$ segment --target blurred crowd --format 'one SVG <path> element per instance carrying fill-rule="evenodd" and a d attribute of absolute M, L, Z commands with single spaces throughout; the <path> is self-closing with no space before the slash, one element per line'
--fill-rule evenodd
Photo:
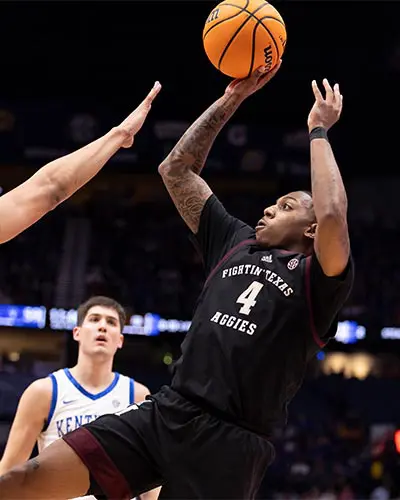
<path fill-rule="evenodd" d="M 78 239 L 71 249 L 66 244 L 66 222 L 72 218 L 84 218 L 89 222 L 90 236 L 87 240 L 87 258 L 84 264 L 84 280 L 80 299 L 95 294 L 108 294 L 118 299 L 133 313 L 143 314 L 153 312 L 169 317 L 189 320 L 204 280 L 201 258 L 191 240 L 190 233 L 166 195 L 156 201 L 115 194 L 106 191 L 79 204 L 67 205 L 58 209 L 14 240 L 0 247 L 0 302 L 5 303 L 45 305 L 49 307 L 57 306 L 54 292 L 60 269 L 61 257 L 69 250 L 75 260 L 84 242 Z M 394 326 L 400 322 L 400 305 L 397 292 L 400 285 L 400 265 L 394 248 L 400 236 L 400 228 L 396 224 L 383 226 L 381 221 L 361 221 L 353 218 L 350 222 L 352 250 L 356 265 L 356 278 L 353 293 L 346 307 L 346 315 L 378 325 Z M 265 206 L 274 202 L 274 197 L 255 194 L 235 193 L 220 196 L 229 211 L 251 225 L 259 219 Z M 78 304 L 63 304 L 72 308 Z"/>
<path fill-rule="evenodd" d="M 9 243 L 0 246 L 0 304 L 23 304 L 34 305 L 51 304 L 54 299 L 54 292 L 63 243 L 65 220 L 64 211 L 48 213 L 44 221 L 31 227 Z"/>
<path fill-rule="evenodd" d="M 283 500 L 311 499 L 320 500 L 354 500 L 359 499 L 386 500 L 400 497 L 400 456 L 395 447 L 392 430 L 388 432 L 375 441 L 371 440 L 370 429 L 359 415 L 350 412 L 340 417 L 331 416 L 327 422 L 311 422 L 308 412 L 293 417 L 287 427 L 275 437 L 276 459 L 267 473 L 259 497 Z"/>
<path fill-rule="evenodd" d="M 394 435 L 399 423 L 400 407 L 393 399 L 399 396 L 398 382 L 369 377 L 362 381 L 345 379 L 339 374 L 312 380 L 308 380 L 289 407 L 289 424 L 278 431 L 272 439 L 276 449 L 276 459 L 268 471 L 260 492 L 260 498 L 272 498 L 278 500 L 298 500 L 302 499 L 329 500 L 386 500 L 400 497 L 400 448 L 396 449 Z"/>
<path fill-rule="evenodd" d="M 14 240 L 0 247 L 1 303 L 40 304 L 53 308 L 63 259 L 69 252 L 73 262 L 81 252 L 86 253 L 82 298 L 95 294 L 111 295 L 123 303 L 131 313 L 155 312 L 169 318 L 190 319 L 204 280 L 201 258 L 191 241 L 190 234 L 167 196 L 158 197 L 157 201 L 121 193 L 117 195 L 110 190 L 61 207 Z M 278 430 L 272 439 L 276 449 L 276 459 L 268 471 L 259 493 L 259 498 L 281 500 L 386 500 L 400 497 L 400 453 L 395 448 L 393 433 L 400 423 L 400 390 L 396 380 L 381 380 L 370 377 L 365 381 L 345 380 L 340 376 L 335 375 L 308 381 L 290 406 L 289 426 Z M 357 270 L 355 287 L 351 298 L 346 305 L 347 313 L 374 322 L 394 325 L 400 321 L 400 311 L 397 297 L 400 281 L 400 268 L 394 248 L 399 232 L 395 224 L 382 224 L 373 219 L 350 217 L 350 227 L 353 253 Z M 28 374 L 0 372 L 0 455 L 21 393 L 34 376 Z M 273 203 L 275 197 L 255 194 L 236 193 L 219 196 L 228 210 L 250 224 L 257 222 L 266 204 Z M 75 239 L 75 246 L 69 247 L 68 220 L 88 220 L 89 238 Z M 146 383 L 153 387 L 150 371 Z"/>

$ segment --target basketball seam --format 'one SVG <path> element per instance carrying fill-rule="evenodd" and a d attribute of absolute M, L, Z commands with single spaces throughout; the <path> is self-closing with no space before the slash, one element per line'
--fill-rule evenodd
<path fill-rule="evenodd" d="M 232 36 L 230 40 L 225 47 L 220 57 L 218 64 L 218 69 L 220 69 L 222 61 L 228 49 L 232 43 L 235 38 L 241 30 L 246 23 L 252 18 L 254 18 L 258 21 L 257 17 L 253 15 L 263 8 L 269 5 L 267 4 L 260 6 L 251 13 L 239 27 Z"/>
<path fill-rule="evenodd" d="M 248 12 L 246 8 L 251 0 L 246 0 L 246 3 L 244 7 L 240 7 L 237 5 L 223 2 L 223 3 L 219 5 L 225 5 L 237 8 L 240 10 L 235 14 L 227 18 L 221 20 L 210 27 L 203 36 L 203 41 L 204 41 L 209 32 L 214 28 L 224 22 L 232 19 L 238 16 L 243 12 Z"/>
<path fill-rule="evenodd" d="M 241 12 L 245 12 L 250 15 L 249 16 L 253 17 L 258 21 L 257 17 L 253 15 L 253 13 L 258 11 L 259 7 L 252 12 L 248 10 L 246 8 L 250 0 L 246 0 L 246 4 L 244 7 L 240 7 L 234 4 L 228 3 L 229 2 L 224 2 L 220 5 L 225 5 L 238 8 L 239 9 L 241 9 Z M 266 16 L 262 19 L 270 18 L 268 19 L 273 19 L 275 20 L 286 28 L 285 24 L 282 20 L 277 18 L 273 16 Z M 222 20 L 218 23 L 212 26 L 207 32 L 209 31 L 215 26 L 228 19 L 232 19 L 230 18 L 232 17 L 225 19 Z M 235 16 L 237 15 L 236 13 Z"/>
<path fill-rule="evenodd" d="M 256 16 L 252 15 L 260 9 L 260 7 L 259 7 L 252 12 L 248 10 L 247 10 L 246 6 L 242 8 L 234 4 L 226 3 L 228 2 L 223 2 L 222 5 L 233 6 L 231 7 L 236 7 L 242 11 L 240 12 L 245 12 L 250 16 L 254 18 L 258 21 L 259 20 Z M 267 18 L 272 19 L 276 21 L 286 28 L 285 24 L 282 20 L 277 18 L 273 16 L 265 16 L 263 19 Z M 219 24 L 224 21 L 232 18 L 228 18 L 226 19 L 222 20 L 217 24 Z M 213 25 L 210 29 L 209 31 L 215 26 L 217 25 Z M 261 6 L 263 7 L 270 4 L 268 4 Z M 248 5 L 248 0 L 246 5 Z"/>
<path fill-rule="evenodd" d="M 257 23 L 253 30 L 252 39 L 252 48 L 251 55 L 250 66 L 249 70 L 248 77 L 251 75 L 253 67 L 254 62 L 255 50 L 255 45 L 256 33 L 258 25 L 258 23 Z"/>
<path fill-rule="evenodd" d="M 265 18 L 270 18 L 270 16 L 266 16 L 260 19 L 259 19 L 256 25 L 253 30 L 252 39 L 252 50 L 250 66 L 249 72 L 247 76 L 248 78 L 252 74 L 254 62 L 255 48 L 255 43 L 257 28 L 261 25 L 265 27 L 262 22 Z M 272 40 L 275 45 L 275 47 L 278 57 L 279 55 L 279 51 L 277 47 L 277 44 L 274 38 L 267 28 L 266 28 Z"/>
<path fill-rule="evenodd" d="M 277 43 L 272 33 L 271 32 L 262 22 L 264 19 L 269 17 L 270 16 L 265 16 L 267 17 L 260 18 L 258 24 L 264 27 L 265 30 L 267 31 L 273 42 L 274 43 L 277 54 L 278 58 L 279 56 L 279 51 Z M 256 30 L 258 25 L 256 25 L 255 30 Z"/>
<path fill-rule="evenodd" d="M 273 16 L 264 16 L 263 19 L 272 19 L 276 21 L 286 28 L 286 27 L 285 23 Z"/>

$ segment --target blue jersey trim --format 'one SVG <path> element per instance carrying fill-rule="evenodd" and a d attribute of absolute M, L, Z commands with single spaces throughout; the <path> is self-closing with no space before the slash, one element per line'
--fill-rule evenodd
<path fill-rule="evenodd" d="M 134 379 L 130 378 L 129 383 L 129 403 L 130 405 L 134 403 Z"/>
<path fill-rule="evenodd" d="M 57 380 L 54 374 L 50 374 L 49 376 L 52 382 L 52 394 L 51 403 L 47 419 L 44 427 L 42 430 L 42 432 L 46 431 L 51 421 L 54 414 L 55 409 L 58 397 L 58 387 Z"/>
<path fill-rule="evenodd" d="M 120 374 L 115 372 L 113 382 L 104 390 L 102 392 L 95 394 L 91 393 L 81 386 L 81 385 L 73 376 L 68 368 L 65 368 L 64 371 L 65 374 L 70 381 L 81 393 L 87 397 L 92 400 L 97 400 L 107 395 L 114 389 L 117 384 L 119 380 Z"/>

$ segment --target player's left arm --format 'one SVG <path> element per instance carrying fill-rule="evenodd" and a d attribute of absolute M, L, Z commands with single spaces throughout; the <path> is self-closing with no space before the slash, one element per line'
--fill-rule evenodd
<path fill-rule="evenodd" d="M 8 438 L 6 447 L 3 455 L 0 461 L 0 476 L 4 475 L 12 468 L 28 460 L 34 447 L 35 443 L 43 428 L 50 411 L 52 395 L 52 383 L 49 377 L 35 381 L 25 390 L 20 399 L 13 423 Z"/>
<path fill-rule="evenodd" d="M 330 144 L 326 135 L 331 126 L 339 119 L 342 109 L 343 99 L 337 83 L 333 89 L 325 78 L 323 82 L 326 94 L 324 99 L 315 81 L 311 82 L 315 98 L 315 102 L 308 118 L 308 126 L 310 134 L 312 195 L 317 223 L 314 245 L 315 252 L 323 272 L 328 277 L 340 276 L 348 265 L 350 253 L 350 245 L 347 221 L 347 198 L 341 175 Z"/>
<path fill-rule="evenodd" d="M 145 400 L 148 395 L 150 395 L 150 390 L 144 385 L 140 383 L 135 381 L 134 384 L 134 401 L 135 403 L 139 403 Z"/>

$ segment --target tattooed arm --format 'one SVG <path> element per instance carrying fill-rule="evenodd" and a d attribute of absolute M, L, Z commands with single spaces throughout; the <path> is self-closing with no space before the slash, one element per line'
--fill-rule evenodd
<path fill-rule="evenodd" d="M 350 245 L 347 222 L 347 198 L 341 175 L 331 147 L 327 139 L 322 137 L 311 139 L 311 174 L 314 208 L 317 221 L 317 227 L 314 246 L 318 260 L 325 275 L 333 277 L 341 275 L 349 262 L 350 250 Z M 315 102 L 308 119 L 309 132 L 318 127 L 326 131 L 339 119 L 342 108 L 342 98 L 337 83 L 332 90 L 326 78 L 323 83 L 327 94 L 324 100 L 315 80 L 312 85 L 315 98 Z"/>
<path fill-rule="evenodd" d="M 222 128 L 242 102 L 234 95 L 225 94 L 203 113 L 186 132 L 168 156 L 159 167 L 159 172 L 170 195 L 179 213 L 193 233 L 197 233 L 202 210 L 207 200 L 213 194 L 207 183 L 199 176 L 215 139 Z"/>
<path fill-rule="evenodd" d="M 231 117 L 243 101 L 247 97 L 265 85 L 275 74 L 281 65 L 279 63 L 274 70 L 269 73 L 265 74 L 265 68 L 260 68 L 249 78 L 242 80 L 235 80 L 227 88 L 225 94 L 206 110 L 193 124 L 186 132 L 168 156 L 159 167 L 159 172 L 170 195 L 179 213 L 193 233 L 197 233 L 201 214 L 205 203 L 213 193 L 207 183 L 199 176 L 212 146 L 218 134 L 225 124 Z"/>

